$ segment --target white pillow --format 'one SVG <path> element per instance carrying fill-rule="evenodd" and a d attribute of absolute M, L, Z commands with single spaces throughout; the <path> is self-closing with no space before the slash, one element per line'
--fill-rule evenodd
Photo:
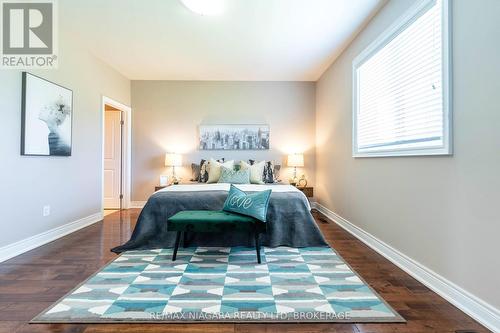
<path fill-rule="evenodd" d="M 256 162 L 252 165 L 242 160 L 240 164 L 242 170 L 250 169 L 250 182 L 253 184 L 265 184 L 263 180 L 263 174 L 266 161 Z"/>
<path fill-rule="evenodd" d="M 227 161 L 223 163 L 221 163 L 212 158 L 209 161 L 207 168 L 208 174 L 208 178 L 207 183 L 216 183 L 219 181 L 221 174 L 221 166 L 223 166 L 227 168 L 232 169 L 234 168 L 234 160 Z"/>

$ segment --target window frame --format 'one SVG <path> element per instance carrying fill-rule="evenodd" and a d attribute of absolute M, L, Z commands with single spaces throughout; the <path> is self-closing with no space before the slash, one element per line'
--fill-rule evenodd
<path fill-rule="evenodd" d="M 353 85 L 352 106 L 353 119 L 352 126 L 352 156 L 356 158 L 359 157 L 379 157 L 412 156 L 453 155 L 452 116 L 452 67 L 451 4 L 449 0 L 421 0 L 413 6 L 406 12 L 353 60 L 352 65 L 352 80 Z M 442 66 L 443 106 L 443 147 L 432 148 L 428 147 L 417 148 L 383 149 L 367 152 L 359 151 L 357 141 L 357 117 L 359 109 L 359 87 L 358 68 L 396 37 L 434 5 L 438 1 L 442 1 L 442 14 L 441 18 L 442 30 Z"/>

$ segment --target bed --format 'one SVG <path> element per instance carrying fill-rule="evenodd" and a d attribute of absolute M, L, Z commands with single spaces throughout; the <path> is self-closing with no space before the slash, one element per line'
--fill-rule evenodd
<path fill-rule="evenodd" d="M 175 242 L 175 232 L 168 232 L 166 222 L 169 217 L 182 210 L 221 210 L 231 184 L 221 183 L 214 184 L 190 184 L 172 185 L 154 193 L 149 199 L 141 212 L 130 240 L 123 245 L 113 248 L 113 252 L 118 253 L 129 250 L 165 248 L 173 247 Z M 297 247 L 320 246 L 328 246 L 310 212 L 311 208 L 309 202 L 304 194 L 294 186 L 277 184 L 265 185 L 242 184 L 236 186 L 247 193 L 272 189 L 267 216 L 267 233 L 260 236 L 262 245 L 270 247 L 284 246 Z M 223 234 L 193 234 L 187 234 L 188 246 L 253 246 L 254 241 L 252 235 L 231 233 Z"/>

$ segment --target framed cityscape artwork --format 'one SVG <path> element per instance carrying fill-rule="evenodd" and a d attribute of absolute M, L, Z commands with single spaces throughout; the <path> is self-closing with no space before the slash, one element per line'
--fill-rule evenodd
<path fill-rule="evenodd" d="M 270 146 L 270 132 L 269 125 L 199 125 L 199 150 L 268 150 Z"/>

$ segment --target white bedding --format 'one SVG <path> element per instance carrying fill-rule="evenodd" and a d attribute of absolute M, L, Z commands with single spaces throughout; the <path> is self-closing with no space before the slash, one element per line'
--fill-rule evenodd
<path fill-rule="evenodd" d="M 230 187 L 230 183 L 214 183 L 210 184 L 200 183 L 194 184 L 181 184 L 168 186 L 158 191 L 159 192 L 167 191 L 165 192 L 185 191 L 189 192 L 190 191 L 229 191 Z M 298 190 L 295 186 L 287 185 L 283 184 L 275 185 L 239 184 L 236 184 L 234 185 L 243 191 L 260 191 L 271 190 L 274 192 L 296 192 L 300 193 L 305 197 L 308 204 L 308 209 L 311 210 L 309 202 L 302 191 Z"/>

